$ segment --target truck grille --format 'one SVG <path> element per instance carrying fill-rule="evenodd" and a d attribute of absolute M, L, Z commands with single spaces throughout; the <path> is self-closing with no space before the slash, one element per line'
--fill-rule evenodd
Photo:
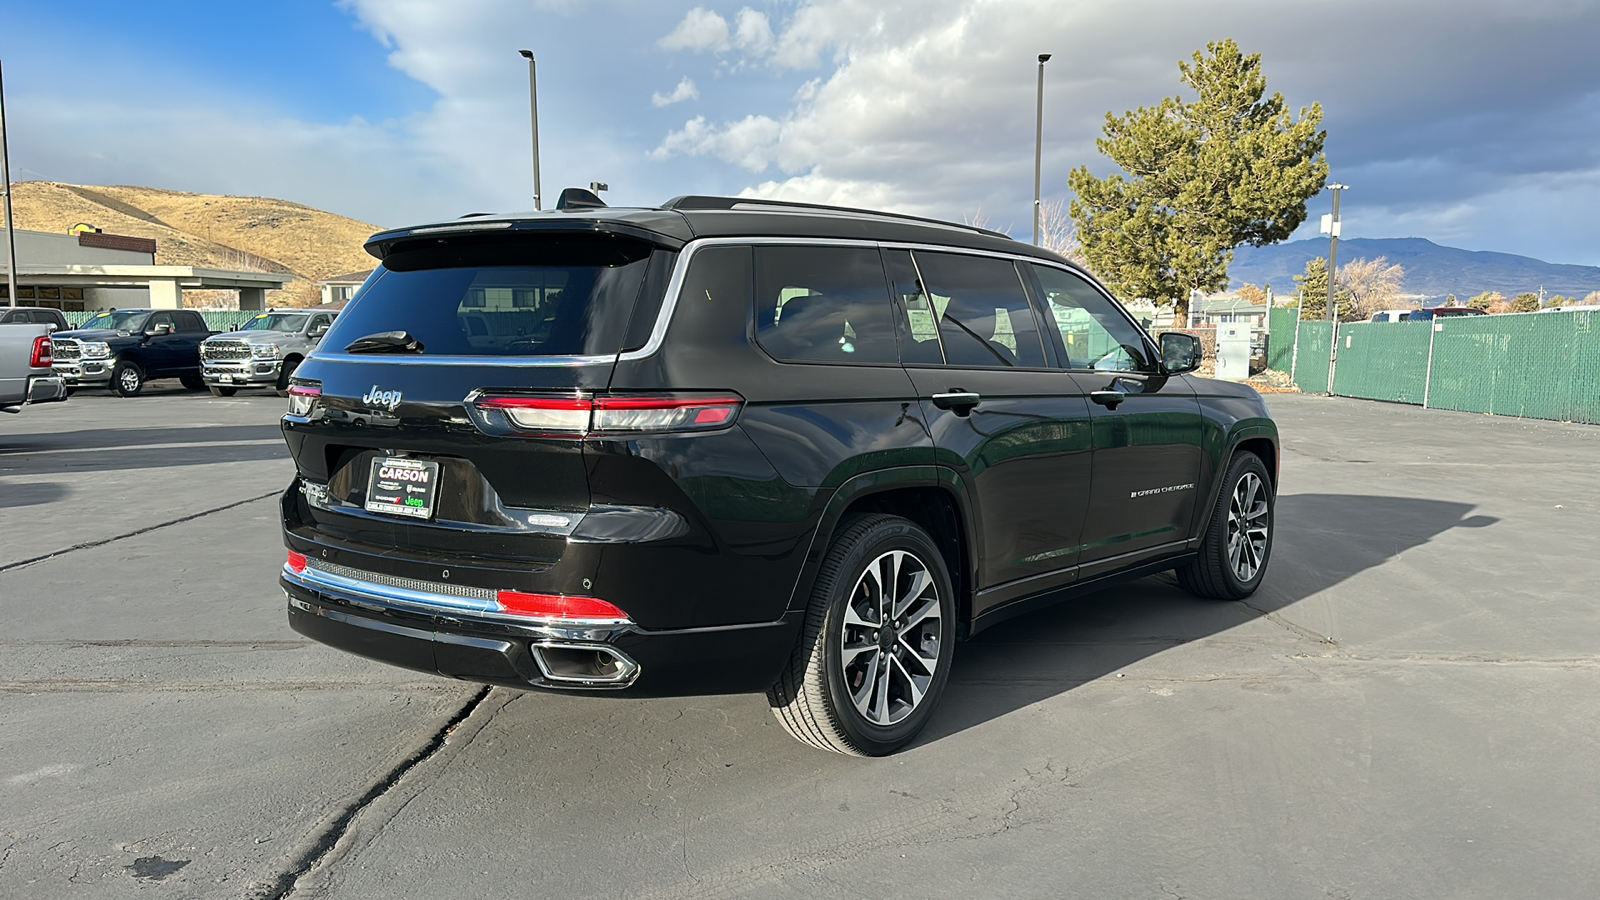
<path fill-rule="evenodd" d="M 203 358 L 209 360 L 248 360 L 251 356 L 251 350 L 247 343 L 239 341 L 204 341 L 201 348 Z"/>
<path fill-rule="evenodd" d="M 82 354 L 82 346 L 75 340 L 67 339 L 52 340 L 52 354 L 54 359 L 58 361 L 75 361 L 80 359 Z"/>

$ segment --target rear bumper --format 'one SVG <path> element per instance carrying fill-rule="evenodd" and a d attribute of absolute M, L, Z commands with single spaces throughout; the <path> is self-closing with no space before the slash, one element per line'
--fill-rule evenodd
<path fill-rule="evenodd" d="M 28 404 L 47 402 L 57 402 L 66 400 L 68 395 L 65 381 L 57 375 L 33 376 L 28 379 L 26 398 Z"/>
<path fill-rule="evenodd" d="M 632 624 L 583 626 L 518 623 L 455 609 L 426 612 L 414 601 L 396 604 L 381 585 L 318 584 L 285 569 L 279 581 L 287 596 L 289 624 L 295 631 L 329 646 L 397 666 L 474 682 L 524 689 L 572 690 L 630 696 L 675 696 L 762 692 L 775 681 L 797 641 L 804 614 L 792 614 L 777 622 L 715 628 L 649 631 Z M 586 674 L 576 669 L 585 659 L 597 662 Z"/>

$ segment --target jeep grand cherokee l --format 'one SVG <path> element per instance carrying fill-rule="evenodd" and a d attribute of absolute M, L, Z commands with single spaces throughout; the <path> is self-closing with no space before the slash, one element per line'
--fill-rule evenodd
<path fill-rule="evenodd" d="M 293 629 L 332 646 L 409 668 L 500 686 L 645 696 L 764 691 L 782 726 L 803 742 L 838 752 L 882 756 L 907 744 L 927 722 L 950 673 L 953 644 L 996 622 L 1089 589 L 1168 569 L 1200 596 L 1242 599 L 1260 585 L 1271 551 L 1278 432 L 1250 387 L 1192 377 L 1200 351 L 1191 335 L 1147 336 L 1095 279 L 1055 254 L 980 229 L 880 213 L 749 200 L 684 196 L 655 209 L 613 209 L 571 190 L 557 211 L 473 218 L 377 233 L 366 246 L 382 265 L 293 377 L 283 429 L 299 472 L 281 502 L 288 559 L 281 576 Z"/>

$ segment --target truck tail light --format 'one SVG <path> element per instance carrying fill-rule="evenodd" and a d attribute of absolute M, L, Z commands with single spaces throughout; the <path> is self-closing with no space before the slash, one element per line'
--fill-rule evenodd
<path fill-rule="evenodd" d="M 286 565 L 289 570 L 296 574 L 303 574 L 307 567 L 307 559 L 305 555 L 294 551 L 288 551 Z"/>
<path fill-rule="evenodd" d="M 30 368 L 43 368 L 51 366 L 53 361 L 53 353 L 51 340 L 46 334 L 35 338 L 30 358 Z"/>
<path fill-rule="evenodd" d="M 503 417 L 509 428 L 525 434 L 550 437 L 608 437 L 650 433 L 673 433 L 717 430 L 731 425 L 743 403 L 741 396 L 729 393 L 705 394 L 674 393 L 670 394 L 621 396 L 549 396 L 514 394 L 484 394 L 474 400 L 477 407 Z"/>

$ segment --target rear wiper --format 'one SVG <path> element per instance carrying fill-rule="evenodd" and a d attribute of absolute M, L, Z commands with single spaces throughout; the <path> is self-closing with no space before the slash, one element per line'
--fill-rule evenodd
<path fill-rule="evenodd" d="M 401 330 L 376 333 L 359 338 L 345 347 L 344 353 L 389 353 L 408 352 L 421 353 L 424 348 L 423 344 L 414 338 L 409 332 Z"/>

